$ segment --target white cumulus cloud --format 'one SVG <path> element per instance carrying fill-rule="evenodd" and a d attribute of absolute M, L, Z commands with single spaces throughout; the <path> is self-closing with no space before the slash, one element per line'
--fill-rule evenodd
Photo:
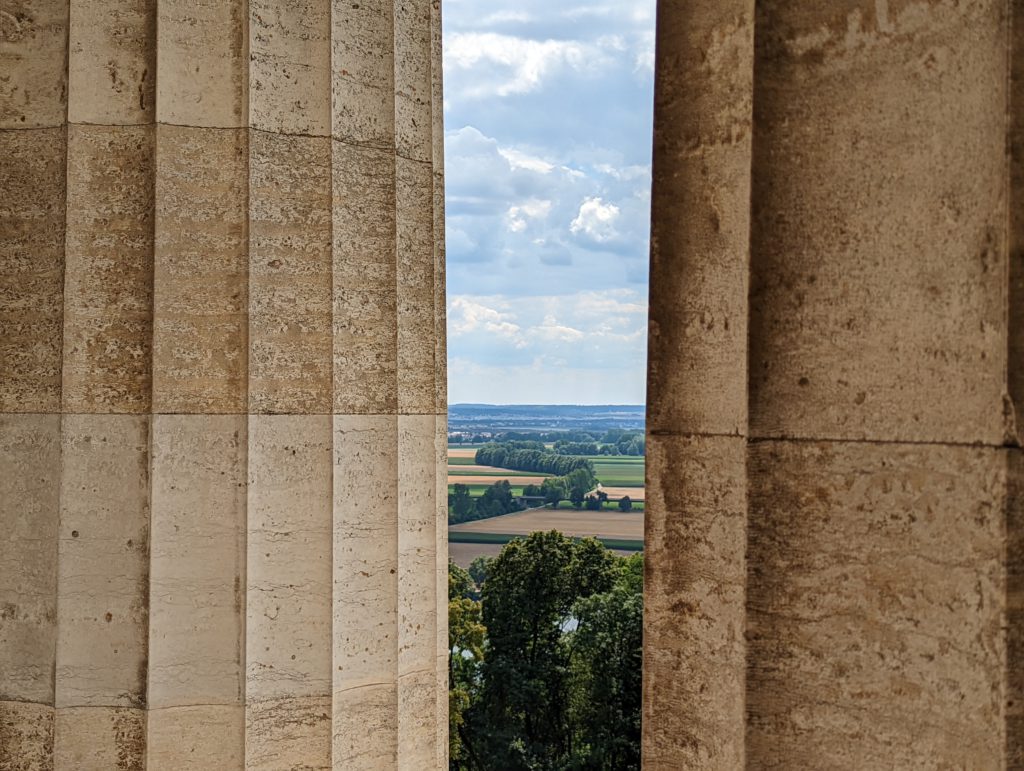
<path fill-rule="evenodd" d="M 492 93 L 501 96 L 527 93 L 537 88 L 547 73 L 558 66 L 566 65 L 578 71 L 599 55 L 593 46 L 575 41 L 559 40 L 535 40 L 489 32 L 467 32 L 451 34 L 445 45 L 445 64 L 452 68 L 466 70 L 478 67 L 483 63 L 496 64 L 508 71 L 503 79 L 487 79 L 470 91 L 468 95 L 485 96 Z"/>
<path fill-rule="evenodd" d="M 619 215 L 620 211 L 616 205 L 610 203 L 606 204 L 600 197 L 587 197 L 580 206 L 578 214 L 573 220 L 570 226 L 570 231 L 574 234 L 583 234 L 599 242 L 609 241 L 617 235 L 614 224 Z"/>

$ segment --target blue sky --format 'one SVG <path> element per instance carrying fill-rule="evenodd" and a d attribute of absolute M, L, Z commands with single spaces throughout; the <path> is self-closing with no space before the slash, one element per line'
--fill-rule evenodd
<path fill-rule="evenodd" d="M 566 0 L 444 0 L 444 19 L 449 402 L 635 404 L 644 402 L 654 21 L 654 0 L 605 0 L 583 3 Z"/>

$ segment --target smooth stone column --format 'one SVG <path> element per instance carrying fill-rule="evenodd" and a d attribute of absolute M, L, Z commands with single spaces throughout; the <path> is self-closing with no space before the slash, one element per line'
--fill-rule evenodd
<path fill-rule="evenodd" d="M 1006 158 L 1007 19 L 1004 3 L 984 0 L 951 6 L 848 3 L 841 11 L 815 3 L 768 1 L 757 5 L 751 253 L 747 740 L 748 763 L 760 768 L 823 768 L 908 767 L 925 762 L 953 767 L 999 768 L 1005 763 L 1004 636 L 1005 375 L 1006 371 Z"/>
<path fill-rule="evenodd" d="M 645 768 L 668 769 L 687 767 L 734 769 L 744 764 L 746 469 L 747 292 L 753 55 L 753 2 L 660 3 L 658 22 L 653 172 L 647 438 L 647 504 L 645 530 L 643 759 Z"/>

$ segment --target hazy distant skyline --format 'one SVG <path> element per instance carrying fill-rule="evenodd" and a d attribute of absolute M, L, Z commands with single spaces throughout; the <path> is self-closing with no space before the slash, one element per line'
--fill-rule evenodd
<path fill-rule="evenodd" d="M 449 401 L 506 404 L 643 404 L 645 378 L 651 114 L 653 88 L 654 0 L 609 0 L 573 2 L 445 0 L 444 11 L 447 208 Z"/>

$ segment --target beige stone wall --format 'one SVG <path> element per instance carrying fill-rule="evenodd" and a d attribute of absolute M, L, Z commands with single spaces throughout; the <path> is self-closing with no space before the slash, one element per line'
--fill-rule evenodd
<path fill-rule="evenodd" d="M 143 0 L 15 0 L 0 11 L 0 472 L 0 769 L 442 768 L 447 766 L 446 625 L 443 151 L 439 3 Z"/>
<path fill-rule="evenodd" d="M 1020 458 L 1011 405 L 1020 402 L 1019 242 L 1008 282 L 1007 219 L 1019 231 L 1019 204 L 1009 208 L 1006 107 L 1010 100 L 1010 15 L 1002 0 L 924 3 L 758 1 L 754 3 L 661 4 L 659 12 L 652 246 L 644 736 L 646 768 L 1021 768 Z"/>

